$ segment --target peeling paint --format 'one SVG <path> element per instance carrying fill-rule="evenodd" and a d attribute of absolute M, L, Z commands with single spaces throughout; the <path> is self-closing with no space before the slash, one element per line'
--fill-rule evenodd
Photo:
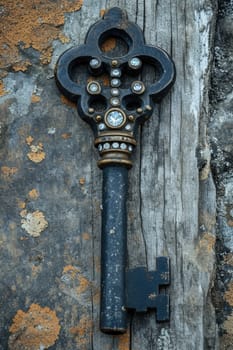
<path fill-rule="evenodd" d="M 36 0 L 32 2 L 31 0 L 21 0 L 20 3 L 10 0 L 1 5 L 1 18 L 0 41 L 1 52 L 0 65 L 0 69 L 7 69 L 11 67 L 16 71 L 25 71 L 32 62 L 25 58 L 23 54 L 26 49 L 32 48 L 36 50 L 40 53 L 40 62 L 43 64 L 47 64 L 50 62 L 53 50 L 52 45 L 53 40 L 58 39 L 63 43 L 70 41 L 66 36 L 61 33 L 61 27 L 64 23 L 66 12 L 72 12 L 80 10 L 83 2 L 82 0 L 71 1 L 67 0 L 59 0 L 55 2 L 49 1 L 44 1 Z"/>
<path fill-rule="evenodd" d="M 23 219 L 21 221 L 21 226 L 27 233 L 33 237 L 39 237 L 42 232 L 48 227 L 48 223 L 45 218 L 43 213 L 38 210 L 35 210 L 37 211 L 31 213 L 26 210 L 22 210 L 20 214 Z"/>
<path fill-rule="evenodd" d="M 56 315 L 55 311 L 54 311 L 47 307 L 44 308 L 37 304 L 31 304 L 31 305 L 27 313 L 19 309 L 13 319 L 13 322 L 9 330 L 11 334 L 8 342 L 9 350 L 37 350 L 46 349 L 55 344 L 55 343 L 58 338 L 60 330 L 59 320 Z"/>

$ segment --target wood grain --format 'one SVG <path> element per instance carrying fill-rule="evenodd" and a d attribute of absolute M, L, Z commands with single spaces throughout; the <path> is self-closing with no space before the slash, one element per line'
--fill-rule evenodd
<path fill-rule="evenodd" d="M 0 143 L 3 166 L 17 168 L 17 172 L 7 177 L 2 174 L 1 197 L 2 208 L 0 221 L 2 228 L 1 248 L 5 251 L 0 260 L 2 265 L 8 264 L 1 272 L 2 292 L 1 306 L 4 311 L 1 316 L 1 323 L 4 327 L 1 332 L 2 342 L 0 349 L 6 349 L 9 336 L 8 330 L 18 309 L 28 310 L 32 302 L 54 309 L 60 321 L 61 329 L 58 339 L 51 349 L 84 350 L 185 350 L 218 349 L 217 330 L 214 310 L 211 300 L 211 289 L 214 276 L 215 202 L 215 190 L 210 171 L 206 167 L 199 177 L 197 150 L 201 148 L 200 158 L 207 159 L 209 150 L 205 133 L 211 58 L 211 52 L 215 18 L 214 1 L 206 0 L 192 1 L 180 0 L 96 1 L 86 0 L 80 11 L 66 15 L 64 34 L 71 39 L 69 43 L 54 42 L 52 61 L 49 66 L 38 66 L 25 73 L 11 73 L 4 80 L 6 90 L 13 86 L 17 92 L 1 97 L 4 127 L 8 133 L 3 135 Z M 141 129 L 138 135 L 138 145 L 134 157 L 134 165 L 130 173 L 130 187 L 128 201 L 128 261 L 130 267 L 145 265 L 150 270 L 155 269 L 156 257 L 163 255 L 171 257 L 171 285 L 168 290 L 171 301 L 171 322 L 160 324 L 156 323 L 154 312 L 129 316 L 129 328 L 127 334 L 120 336 L 104 335 L 99 330 L 100 255 L 102 172 L 96 167 L 97 153 L 93 146 L 93 136 L 89 126 L 78 117 L 75 107 L 62 102 L 53 80 L 53 71 L 58 55 L 69 47 L 83 43 L 87 30 L 99 17 L 100 11 L 113 6 L 119 6 L 127 11 L 130 20 L 137 23 L 143 30 L 148 44 L 159 46 L 170 53 L 176 65 L 177 80 L 170 94 L 164 99 L 151 118 Z M 48 228 L 37 238 L 29 237 L 20 224 L 20 212 L 23 202 L 29 212 L 42 210 L 48 223 Z M 27 159 L 28 146 L 24 140 L 30 136 L 44 145 L 45 159 L 38 165 Z M 41 89 L 40 101 L 34 104 L 27 98 L 36 87 Z M 40 196 L 33 202 L 27 194 L 35 188 Z M 19 99 L 22 83 L 25 99 Z M 28 55 L 34 57 L 34 52 L 29 51 Z"/>

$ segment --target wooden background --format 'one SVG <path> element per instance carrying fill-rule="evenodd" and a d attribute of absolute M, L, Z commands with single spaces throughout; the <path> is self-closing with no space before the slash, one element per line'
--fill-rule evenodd
<path fill-rule="evenodd" d="M 188 1 L 184 0 L 110 1 L 75 1 L 35 2 L 34 7 L 24 0 L 20 10 L 16 10 L 12 1 L 1 6 L 3 25 L 6 55 L 1 61 L 0 152 L 1 157 L 0 270 L 1 290 L 0 313 L 1 340 L 0 349 L 16 349 L 98 350 L 192 350 L 219 349 L 215 312 L 210 298 L 215 276 L 215 224 L 216 210 L 215 189 L 210 170 L 210 151 L 206 134 L 208 111 L 208 93 L 216 13 L 215 2 L 210 0 Z M 118 6 L 126 10 L 131 21 L 135 22 L 143 29 L 147 43 L 159 46 L 170 53 L 176 65 L 177 77 L 174 87 L 151 118 L 142 128 L 138 136 L 138 146 L 134 156 L 134 166 L 130 172 L 130 185 L 128 203 L 128 254 L 130 267 L 146 265 L 149 270 L 155 269 L 156 256 L 167 255 L 171 261 L 171 284 L 169 291 L 171 302 L 171 322 L 157 325 L 154 312 L 130 317 L 128 333 L 121 336 L 103 335 L 99 329 L 101 199 L 102 174 L 96 164 L 98 156 L 93 146 L 93 136 L 89 127 L 78 116 L 75 107 L 62 98 L 55 85 L 53 69 L 58 56 L 66 49 L 83 42 L 89 26 L 100 18 L 100 13 L 113 6 Z M 25 19 L 25 34 L 16 25 Z M 31 22 L 23 17 L 23 12 L 32 17 Z M 51 17 L 54 11 L 56 18 Z"/>

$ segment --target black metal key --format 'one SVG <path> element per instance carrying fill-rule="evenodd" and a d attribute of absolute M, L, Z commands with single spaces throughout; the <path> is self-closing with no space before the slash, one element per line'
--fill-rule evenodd
<path fill-rule="evenodd" d="M 125 12 L 116 7 L 111 9 L 96 23 L 89 29 L 84 44 L 68 50 L 62 54 L 57 63 L 55 72 L 56 82 L 62 93 L 72 101 L 77 101 L 78 114 L 91 125 L 95 138 L 94 143 L 100 154 L 98 165 L 103 171 L 103 200 L 101 248 L 101 304 L 100 327 L 103 332 L 115 334 L 125 332 L 127 328 L 127 309 L 133 309 L 144 312 L 149 308 L 157 308 L 157 320 L 166 320 L 169 316 L 169 300 L 167 295 L 159 295 L 159 286 L 169 284 L 169 259 L 165 257 L 157 258 L 157 271 L 149 272 L 142 268 L 126 271 L 126 248 L 127 213 L 126 206 L 128 183 L 128 170 L 132 165 L 131 155 L 136 146 L 136 134 L 139 125 L 152 115 L 154 107 L 169 90 L 175 79 L 175 70 L 173 62 L 166 52 L 159 48 L 146 45 L 141 29 L 136 24 L 129 22 Z M 102 48 L 103 42 L 112 37 L 119 39 L 125 43 L 127 50 L 124 54 L 113 56 L 107 54 Z M 148 64 L 153 67 L 157 78 L 149 85 L 143 81 L 143 66 Z"/>

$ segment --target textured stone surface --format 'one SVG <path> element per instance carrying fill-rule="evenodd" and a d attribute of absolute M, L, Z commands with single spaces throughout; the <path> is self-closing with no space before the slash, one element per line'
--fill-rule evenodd
<path fill-rule="evenodd" d="M 233 271 L 233 188 L 233 108 L 233 91 L 232 87 L 233 75 L 233 44 L 232 40 L 233 22 L 233 2 L 224 0 L 226 1 L 219 1 L 218 17 L 216 30 L 213 73 L 212 78 L 211 102 L 212 106 L 209 125 L 209 133 L 211 142 L 212 158 L 211 165 L 217 192 L 217 241 L 216 245 L 217 261 L 217 272 L 214 296 L 217 314 L 217 319 L 220 329 L 220 349 L 233 349 L 233 325 L 232 321 L 233 315 L 233 292 L 232 287 L 233 279 L 232 275 Z"/>
<path fill-rule="evenodd" d="M 0 223 L 0 259 L 2 267 L 0 273 L 0 326 L 1 350 L 18 346 L 14 323 L 19 314 L 27 314 L 37 305 L 38 310 L 48 311 L 53 317 L 54 322 L 51 349 L 108 350 L 170 349 L 185 350 L 218 349 L 217 333 L 214 310 L 211 299 L 211 289 L 214 280 L 215 214 L 215 189 L 210 170 L 210 149 L 206 135 L 206 125 L 208 113 L 208 93 L 212 43 L 215 19 L 215 1 L 205 0 L 188 2 L 184 0 L 168 1 L 128 1 L 118 0 L 94 2 L 90 0 L 84 1 L 80 11 L 69 12 L 79 8 L 82 2 L 57 0 L 49 2 L 33 1 L 34 7 L 41 6 L 41 13 L 36 15 L 37 9 L 31 8 L 34 18 L 27 22 L 27 32 L 15 35 L 13 39 L 7 35 L 14 29 L 2 26 L 7 31 L 2 44 L 6 51 L 1 68 L 0 99 L 0 174 L 1 178 L 0 189 L 1 202 Z M 139 134 L 137 150 L 134 156 L 134 166 L 129 175 L 130 183 L 128 206 L 128 250 L 130 267 L 145 265 L 150 270 L 155 269 L 156 256 L 167 255 L 171 258 L 171 322 L 157 325 L 154 312 L 131 316 L 128 331 L 125 335 L 113 337 L 99 333 L 99 319 L 101 183 L 102 174 L 96 165 L 97 153 L 92 144 L 93 138 L 91 130 L 77 115 L 76 108 L 60 95 L 54 83 L 54 65 L 59 55 L 69 47 L 82 43 L 89 26 L 98 19 L 102 9 L 117 5 L 126 9 L 130 18 L 143 28 L 147 42 L 162 47 L 172 55 L 177 67 L 177 81 L 170 95 L 166 97 Z M 16 29 L 23 16 L 17 14 L 13 1 L 9 1 L 9 6 L 0 6 L 0 15 L 13 17 Z M 38 45 L 29 37 L 37 34 L 41 37 L 40 24 L 50 17 L 47 43 Z M 104 45 L 106 52 L 115 49 L 116 42 L 110 38 Z M 49 9 L 50 4 L 59 16 L 48 17 Z M 231 285 L 228 285 L 225 300 L 229 305 Z M 230 312 L 224 322 L 228 328 L 232 321 Z M 31 2 L 25 0 L 20 4 L 31 7 Z M 26 344 L 21 350 L 32 349 Z M 28 328 L 21 336 L 30 334 Z M 231 182 L 227 188 L 231 194 Z M 105 76 L 103 83 L 109 83 Z M 65 6 L 70 3 L 70 11 Z M 213 141 L 215 127 L 213 123 Z"/>

